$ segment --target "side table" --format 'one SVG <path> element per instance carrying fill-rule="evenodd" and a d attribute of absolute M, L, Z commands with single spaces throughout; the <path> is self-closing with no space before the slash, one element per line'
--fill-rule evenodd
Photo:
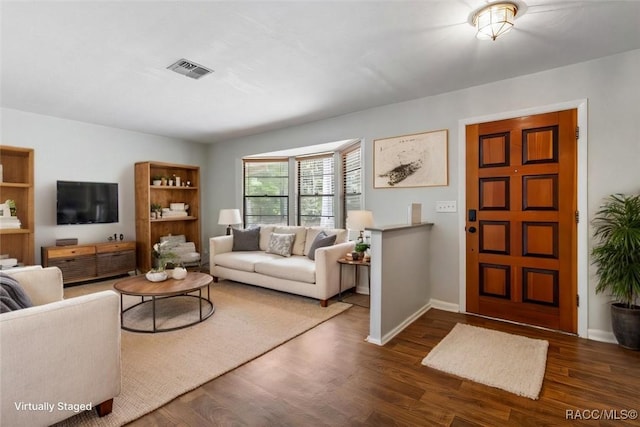
<path fill-rule="evenodd" d="M 355 269 L 355 282 L 354 286 L 356 289 L 359 282 L 359 272 L 361 267 L 364 267 L 369 270 L 368 278 L 369 290 L 370 288 L 370 260 L 352 260 L 344 258 L 341 258 L 337 261 L 340 265 L 340 272 L 339 289 L 338 300 L 343 300 L 341 295 L 342 291 L 342 287 L 343 267 L 346 265 L 352 265 Z"/>

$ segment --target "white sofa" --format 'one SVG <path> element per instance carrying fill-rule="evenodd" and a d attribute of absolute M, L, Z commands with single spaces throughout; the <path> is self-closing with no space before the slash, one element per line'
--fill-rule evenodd
<path fill-rule="evenodd" d="M 58 267 L 38 267 L 6 272 L 18 281 L 35 306 L 0 314 L 0 360 L 1 366 L 0 389 L 0 426 L 47 426 L 65 419 L 87 409 L 95 409 L 101 417 L 111 412 L 114 397 L 120 393 L 121 383 L 120 339 L 120 304 L 118 294 L 112 291 L 104 291 L 64 300 L 62 273 Z"/>
<path fill-rule="evenodd" d="M 260 227 L 260 251 L 233 251 L 233 235 L 210 238 L 210 272 L 216 282 L 219 279 L 227 279 L 318 299 L 323 307 L 327 306 L 327 300 L 339 293 L 340 267 L 337 260 L 352 252 L 355 244 L 347 241 L 347 231 L 343 229 L 327 229 L 316 227 L 275 226 L 261 226 Z M 273 232 L 281 234 L 296 234 L 291 257 L 286 257 L 266 252 L 268 247 L 270 237 Z M 317 234 L 324 230 L 328 235 L 337 234 L 335 245 L 318 248 L 315 252 L 315 261 L 308 257 L 309 250 Z"/>

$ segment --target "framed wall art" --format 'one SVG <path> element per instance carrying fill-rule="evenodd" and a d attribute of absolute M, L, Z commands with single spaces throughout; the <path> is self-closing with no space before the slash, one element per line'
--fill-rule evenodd
<path fill-rule="evenodd" d="M 374 140 L 374 188 L 398 188 L 436 186 L 448 186 L 448 130 L 441 130 L 405 135 Z"/>

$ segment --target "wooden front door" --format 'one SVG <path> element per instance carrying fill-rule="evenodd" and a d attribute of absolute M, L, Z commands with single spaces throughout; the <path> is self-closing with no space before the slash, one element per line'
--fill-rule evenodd
<path fill-rule="evenodd" d="M 466 126 L 466 299 L 468 312 L 577 333 L 577 115 L 576 110 L 563 111 Z"/>

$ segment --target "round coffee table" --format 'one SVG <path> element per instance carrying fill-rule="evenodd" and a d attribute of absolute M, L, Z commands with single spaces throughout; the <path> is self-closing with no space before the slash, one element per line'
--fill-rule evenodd
<path fill-rule="evenodd" d="M 135 332 L 151 333 L 164 332 L 185 328 L 204 321 L 214 313 L 215 308 L 210 299 L 210 290 L 209 286 L 213 281 L 213 277 L 207 273 L 189 272 L 184 280 L 168 279 L 161 282 L 149 282 L 144 275 L 133 276 L 114 283 L 114 289 L 120 293 L 121 305 L 121 325 L 122 329 Z M 156 299 L 162 299 L 175 298 L 178 297 L 198 298 L 199 320 L 170 328 L 156 328 Z M 141 329 L 124 326 L 124 314 L 130 310 L 143 304 L 152 304 L 152 329 Z M 124 310 L 123 301 L 123 295 L 140 296 L 142 301 Z M 202 291 L 206 286 L 207 292 L 206 298 L 202 296 Z M 203 312 L 203 303 L 208 311 Z M 191 294 L 197 291 L 197 295 Z M 152 299 L 144 299 L 148 296 Z"/>

